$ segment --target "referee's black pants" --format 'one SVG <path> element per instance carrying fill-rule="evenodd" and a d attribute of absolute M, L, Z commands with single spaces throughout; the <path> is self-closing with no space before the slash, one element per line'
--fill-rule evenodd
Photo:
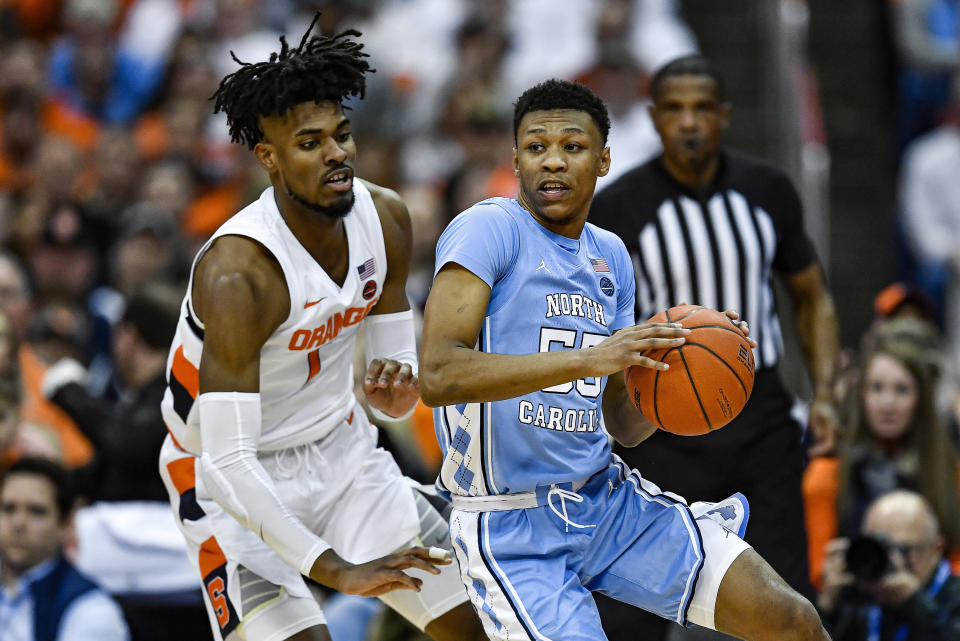
<path fill-rule="evenodd" d="M 801 429 L 790 415 L 792 400 L 782 385 L 774 367 L 757 371 L 751 399 L 739 416 L 720 430 L 703 436 L 683 437 L 659 431 L 635 448 L 616 448 L 616 452 L 624 461 L 662 489 L 680 494 L 689 501 L 719 501 L 738 491 L 746 496 L 750 505 L 750 516 L 745 539 L 794 589 L 812 600 L 814 591 L 809 579 L 807 548 L 801 485 L 804 458 L 801 447 Z M 668 622 L 652 615 L 641 617 L 637 609 L 598 595 L 597 602 L 609 641 L 641 639 L 656 641 L 665 633 Z"/>

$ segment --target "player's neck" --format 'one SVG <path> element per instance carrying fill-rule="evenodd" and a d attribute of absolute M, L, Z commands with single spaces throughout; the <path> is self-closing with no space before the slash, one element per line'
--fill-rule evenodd
<path fill-rule="evenodd" d="M 663 165 L 671 176 L 677 181 L 690 188 L 699 189 L 706 187 L 712 183 L 716 176 L 719 168 L 719 155 L 713 155 L 704 164 L 681 163 L 664 154 L 662 158 Z"/>
<path fill-rule="evenodd" d="M 304 207 L 295 201 L 282 189 L 275 186 L 274 191 L 275 202 L 285 223 L 295 237 L 311 256 L 338 285 L 342 285 L 346 274 L 349 249 L 344 218 L 326 217 Z"/>

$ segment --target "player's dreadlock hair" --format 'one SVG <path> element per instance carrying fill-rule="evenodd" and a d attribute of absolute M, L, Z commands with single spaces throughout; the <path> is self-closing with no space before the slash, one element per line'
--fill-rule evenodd
<path fill-rule="evenodd" d="M 245 143 L 251 150 L 264 137 L 258 120 L 262 117 L 282 115 L 300 103 L 330 101 L 340 103 L 349 96 L 363 97 L 365 90 L 365 73 L 374 71 L 365 59 L 369 56 L 362 51 L 363 45 L 348 38 L 362 35 L 356 30 L 346 30 L 333 37 L 316 35 L 308 39 L 319 17 L 317 13 L 296 49 L 291 49 L 284 37 L 280 35 L 281 51 L 270 55 L 269 61 L 254 63 L 241 62 L 231 50 L 234 61 L 241 65 L 240 69 L 224 77 L 212 98 L 215 102 L 214 113 L 226 112 L 232 142 Z"/>
<path fill-rule="evenodd" d="M 514 105 L 514 138 L 516 144 L 519 125 L 524 115 L 533 111 L 568 109 L 582 111 L 589 113 L 600 132 L 605 145 L 610 127 L 610 121 L 607 109 L 602 100 L 587 87 L 580 83 L 555 79 L 551 79 L 538 84 L 524 92 Z"/>

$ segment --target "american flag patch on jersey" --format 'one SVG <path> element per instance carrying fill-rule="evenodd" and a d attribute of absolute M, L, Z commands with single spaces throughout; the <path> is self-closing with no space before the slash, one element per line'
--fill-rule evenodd
<path fill-rule="evenodd" d="M 607 263 L 604 258 L 591 258 L 590 261 L 596 273 L 609 273 L 610 271 Z"/>
<path fill-rule="evenodd" d="M 372 277 L 375 273 L 375 259 L 371 257 L 361 265 L 357 267 L 358 272 L 360 280 L 366 279 Z"/>

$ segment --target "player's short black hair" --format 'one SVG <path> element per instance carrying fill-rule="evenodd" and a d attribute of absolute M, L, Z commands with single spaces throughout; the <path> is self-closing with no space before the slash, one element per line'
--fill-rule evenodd
<path fill-rule="evenodd" d="M 281 50 L 271 54 L 267 62 L 243 63 L 231 51 L 231 55 L 241 68 L 224 77 L 213 97 L 215 101 L 214 112 L 226 112 L 232 141 L 245 144 L 251 149 L 263 139 L 259 118 L 282 115 L 301 103 L 330 101 L 340 103 L 349 96 L 363 97 L 365 90 L 365 73 L 374 71 L 365 59 L 369 56 L 362 51 L 363 45 L 351 39 L 362 35 L 356 30 L 346 30 L 332 37 L 317 35 L 309 37 L 319 17 L 319 12 L 295 49 L 290 48 L 284 37 L 280 36 Z"/>
<path fill-rule="evenodd" d="M 68 473 L 62 465 L 52 460 L 40 457 L 22 457 L 9 466 L 3 473 L 2 479 L 4 484 L 12 476 L 17 474 L 39 476 L 49 481 L 54 488 L 59 517 L 62 521 L 68 516 L 73 506 L 74 496 L 70 488 L 69 477 Z"/>
<path fill-rule="evenodd" d="M 722 75 L 714 63 L 706 57 L 699 54 L 690 54 L 673 60 L 656 71 L 651 82 L 651 96 L 655 101 L 664 82 L 671 77 L 692 75 L 697 76 L 706 76 L 715 81 L 717 88 L 717 98 L 722 102 L 726 100 L 725 83 Z"/>
<path fill-rule="evenodd" d="M 609 115 L 605 104 L 594 92 L 581 83 L 555 79 L 551 79 L 538 84 L 524 92 L 514 104 L 514 116 L 513 120 L 514 138 L 516 143 L 519 125 L 523 117 L 529 112 L 566 109 L 583 111 L 589 114 L 600 132 L 604 144 L 606 144 L 610 126 Z"/>

